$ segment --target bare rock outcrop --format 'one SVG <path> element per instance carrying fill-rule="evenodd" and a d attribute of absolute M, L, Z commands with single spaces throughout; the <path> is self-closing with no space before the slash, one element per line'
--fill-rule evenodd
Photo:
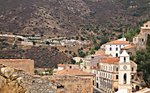
<path fill-rule="evenodd" d="M 57 92 L 57 88 L 58 84 L 57 83 L 52 81 L 39 76 L 34 75 L 24 71 L 15 69 L 13 68 L 7 67 L 3 65 L 0 65 L 0 93 L 59 93 Z"/>

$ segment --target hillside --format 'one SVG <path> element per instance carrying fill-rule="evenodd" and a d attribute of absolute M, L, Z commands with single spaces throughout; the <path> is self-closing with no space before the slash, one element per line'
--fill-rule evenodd
<path fill-rule="evenodd" d="M 47 37 L 62 36 L 67 36 L 71 37 L 78 36 L 83 37 L 86 39 L 90 39 L 88 36 L 92 34 L 96 40 L 98 35 L 99 36 L 106 36 L 110 38 L 114 36 L 116 36 L 121 32 L 123 27 L 128 28 L 133 28 L 139 25 L 141 21 L 146 21 L 144 20 L 150 19 L 150 12 L 148 11 L 150 8 L 150 1 L 148 0 L 114 0 L 39 0 L 41 1 L 33 0 L 27 0 L 29 1 L 23 0 L 0 0 L 1 4 L 0 5 L 0 32 L 4 33 L 9 32 L 7 33 L 22 34 L 30 34 L 43 35 Z"/>
<path fill-rule="evenodd" d="M 46 68 L 56 67 L 58 65 L 56 64 L 67 62 L 69 61 L 69 59 L 65 53 L 60 52 L 54 48 L 53 48 L 50 50 L 49 50 L 45 48 L 37 47 L 33 47 L 31 48 L 26 50 L 20 49 L 13 49 L 0 51 L 1 52 L 0 59 L 9 59 L 7 58 L 12 59 L 20 59 L 24 58 L 29 59 L 33 59 L 35 62 L 35 67 Z"/>
<path fill-rule="evenodd" d="M 70 57 L 74 55 L 74 57 L 78 55 L 84 57 L 88 52 L 86 51 L 92 50 L 92 46 L 96 48 L 94 49 L 98 49 L 101 44 L 107 42 L 108 40 L 115 39 L 121 36 L 123 27 L 129 30 L 133 29 L 134 30 L 138 28 L 144 22 L 150 19 L 150 0 L 39 0 L 41 1 L 35 0 L 0 0 L 0 33 L 14 34 L 21 35 L 26 36 L 24 35 L 40 36 L 45 39 L 53 37 L 66 37 L 69 39 L 74 39 L 84 41 L 91 41 L 91 46 L 72 47 L 68 48 L 69 47 L 59 47 L 52 49 L 52 47 L 45 48 L 41 47 L 32 47 L 27 49 L 23 49 L 20 47 L 12 46 L 13 39 L 10 41 L 6 42 L 1 39 L 0 44 L 1 45 L 0 50 L 1 53 L 0 58 L 29 58 L 35 60 L 36 64 L 34 65 L 37 67 L 54 67 L 58 63 L 68 62 Z M 59 49 L 60 51 L 56 50 Z"/>

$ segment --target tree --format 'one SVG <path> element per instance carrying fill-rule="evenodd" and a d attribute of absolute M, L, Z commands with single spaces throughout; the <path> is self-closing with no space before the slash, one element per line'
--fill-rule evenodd
<path fill-rule="evenodd" d="M 78 51 L 79 57 L 85 57 L 86 55 L 83 51 L 80 50 Z"/>
<path fill-rule="evenodd" d="M 69 54 L 73 53 L 71 52 L 73 51 L 69 50 Z"/>
<path fill-rule="evenodd" d="M 97 50 L 100 48 L 100 44 L 96 43 L 95 45 L 94 43 L 94 49 Z"/>
<path fill-rule="evenodd" d="M 141 31 L 139 29 L 135 30 L 131 29 L 131 30 L 125 33 L 125 38 L 126 36 L 127 40 L 132 41 L 133 37 Z"/>
<path fill-rule="evenodd" d="M 19 38 L 18 37 L 18 41 L 23 41 L 23 39 Z"/>
<path fill-rule="evenodd" d="M 73 53 L 73 57 L 77 57 L 76 53 Z"/>
<path fill-rule="evenodd" d="M 46 40 L 46 44 L 49 45 L 51 43 L 47 41 Z"/>
<path fill-rule="evenodd" d="M 107 38 L 103 37 L 102 36 L 100 45 L 102 45 L 108 42 L 109 40 Z"/>
<path fill-rule="evenodd" d="M 67 51 L 69 50 L 65 50 L 65 53 L 69 52 Z"/>
<path fill-rule="evenodd" d="M 71 59 L 69 63 L 71 64 L 75 64 L 77 62 L 75 60 Z"/>
<path fill-rule="evenodd" d="M 38 71 L 36 70 L 34 70 L 34 74 L 38 74 Z"/>
<path fill-rule="evenodd" d="M 90 52 L 90 54 L 95 54 L 95 50 L 93 49 L 91 49 Z"/>
<path fill-rule="evenodd" d="M 15 43 L 12 47 L 12 49 L 15 49 L 17 46 Z"/>
<path fill-rule="evenodd" d="M 36 42 L 34 41 L 32 41 L 33 45 L 36 45 Z"/>

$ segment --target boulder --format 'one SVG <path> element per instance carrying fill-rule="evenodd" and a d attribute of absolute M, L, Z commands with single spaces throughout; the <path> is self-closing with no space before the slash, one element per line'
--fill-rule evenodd
<path fill-rule="evenodd" d="M 10 78 L 10 75 L 11 77 L 14 71 L 14 69 L 13 68 L 5 67 L 6 68 L 1 68 L 1 71 L 2 75 L 3 75 L 8 78 Z"/>

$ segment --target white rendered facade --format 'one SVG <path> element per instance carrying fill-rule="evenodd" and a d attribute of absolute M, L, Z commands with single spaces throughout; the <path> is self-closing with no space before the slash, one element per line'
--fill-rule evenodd
<path fill-rule="evenodd" d="M 134 84 L 131 83 L 131 79 L 133 80 L 131 76 L 135 74 L 136 72 L 136 68 L 137 70 L 136 64 L 132 61 L 131 63 L 129 58 L 129 56 L 125 50 L 120 54 L 120 58 L 107 58 L 103 60 L 105 61 L 101 60 L 99 64 L 100 69 L 97 70 L 96 79 L 96 87 L 103 91 L 105 92 L 103 93 L 112 93 L 122 90 L 129 90 L 129 88 L 132 92 L 132 90 L 131 86 Z"/>
<path fill-rule="evenodd" d="M 120 55 L 119 68 L 119 85 L 118 86 L 119 90 L 126 89 L 132 89 L 131 86 L 131 62 L 130 64 L 129 56 L 125 50 L 124 50 L 122 54 Z"/>
<path fill-rule="evenodd" d="M 121 48 L 128 46 L 130 44 L 108 44 L 107 46 L 106 44 L 105 53 L 113 56 L 114 57 L 119 57 L 120 55 Z"/>

